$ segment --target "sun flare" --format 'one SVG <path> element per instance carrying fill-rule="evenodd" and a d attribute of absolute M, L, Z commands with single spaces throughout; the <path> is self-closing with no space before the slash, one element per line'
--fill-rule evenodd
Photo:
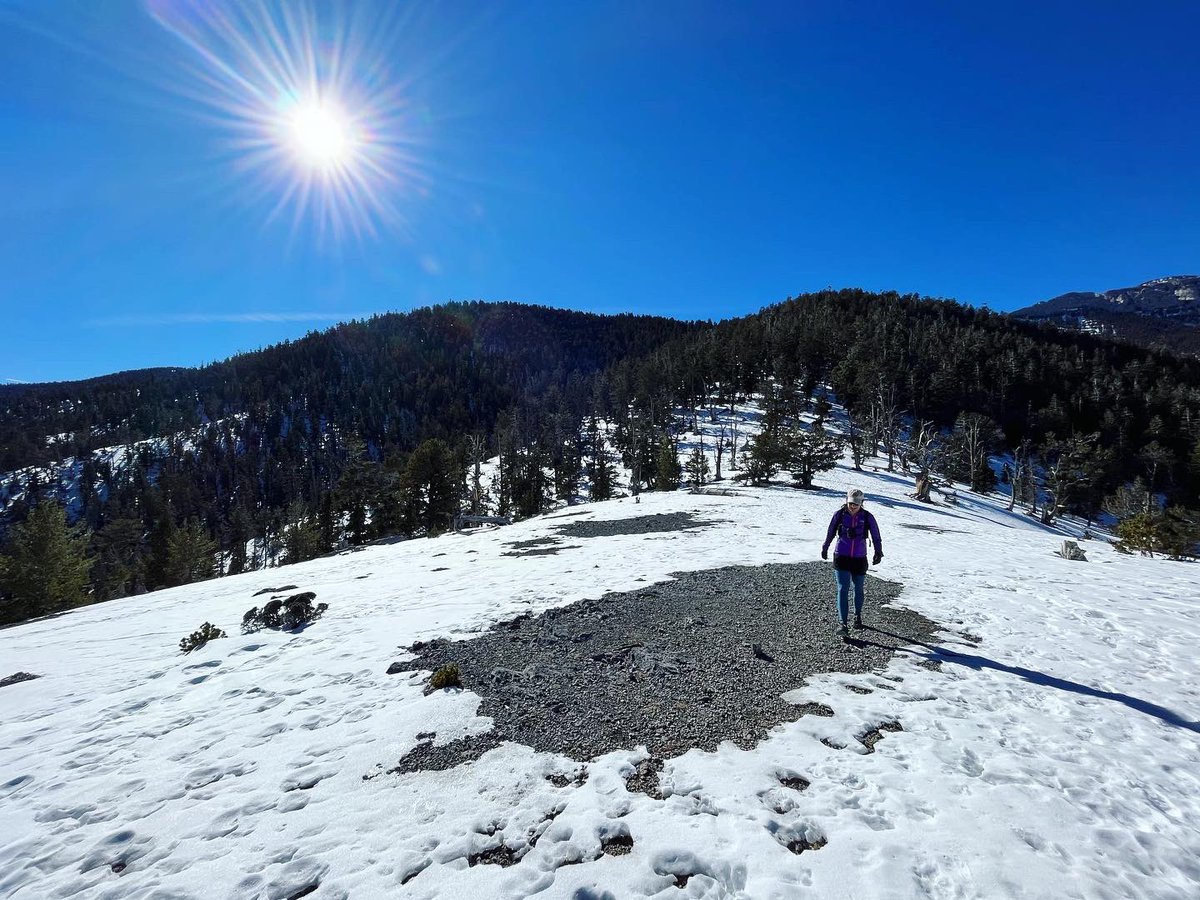
<path fill-rule="evenodd" d="M 301 163 L 317 169 L 329 169 L 347 165 L 353 156 L 354 144 L 351 127 L 343 112 L 333 104 L 320 102 L 307 102 L 298 105 L 291 113 L 288 119 L 286 132 L 291 148 Z"/>
<path fill-rule="evenodd" d="M 144 0 L 152 16 L 190 50 L 180 69 L 172 72 L 172 86 L 222 131 L 218 140 L 233 162 L 230 171 L 238 180 L 238 188 L 228 196 L 265 208 L 268 221 L 290 214 L 294 230 L 311 229 L 320 240 L 379 234 L 408 227 L 408 204 L 424 194 L 427 171 L 419 150 L 428 131 L 427 118 L 414 114 L 411 75 L 395 69 L 403 16 L 361 14 L 357 4 L 302 0 L 282 4 L 269 0 L 183 4 L 167 0 Z"/>

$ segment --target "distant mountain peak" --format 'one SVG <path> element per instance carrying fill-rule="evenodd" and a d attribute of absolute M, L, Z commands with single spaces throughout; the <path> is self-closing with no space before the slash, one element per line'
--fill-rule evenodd
<path fill-rule="evenodd" d="M 1153 279 L 1135 286 L 1099 292 L 1070 292 L 1015 311 L 1010 315 L 1024 320 L 1051 322 L 1070 329 L 1103 333 L 1137 343 L 1193 354 L 1200 353 L 1200 275 L 1173 275 Z"/>

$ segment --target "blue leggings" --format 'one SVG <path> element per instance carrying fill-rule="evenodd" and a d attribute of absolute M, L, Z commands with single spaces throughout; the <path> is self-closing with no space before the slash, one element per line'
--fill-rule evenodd
<path fill-rule="evenodd" d="M 853 584 L 855 597 L 855 614 L 861 616 L 864 600 L 864 586 L 865 574 L 854 574 L 848 571 L 835 569 L 835 575 L 838 585 L 838 593 L 837 598 L 840 620 L 843 625 L 848 622 L 848 601 L 851 584 Z"/>

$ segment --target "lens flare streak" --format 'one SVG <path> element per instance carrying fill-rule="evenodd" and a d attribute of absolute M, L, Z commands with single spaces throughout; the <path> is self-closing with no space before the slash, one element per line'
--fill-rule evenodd
<path fill-rule="evenodd" d="M 269 206 L 268 220 L 290 214 L 294 231 L 311 226 L 320 239 L 340 240 L 351 235 L 361 238 L 404 227 L 403 202 L 427 192 L 408 89 L 411 85 L 393 71 L 395 51 L 404 22 L 396 16 L 385 22 L 355 18 L 353 5 L 330 3 L 275 4 L 257 0 L 226 3 L 201 0 L 145 0 L 148 13 L 186 47 L 170 86 L 218 128 L 248 201 Z"/>

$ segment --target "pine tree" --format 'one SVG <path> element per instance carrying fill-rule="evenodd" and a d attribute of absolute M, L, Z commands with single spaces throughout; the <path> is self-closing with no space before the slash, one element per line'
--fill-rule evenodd
<path fill-rule="evenodd" d="M 791 454 L 788 431 L 785 427 L 777 425 L 765 429 L 749 441 L 744 452 L 744 471 L 743 476 L 756 485 L 765 484 L 790 462 Z"/>
<path fill-rule="evenodd" d="M 140 553 L 144 538 L 144 526 L 138 517 L 124 517 L 111 520 L 101 530 L 91 533 L 90 550 L 93 560 L 90 572 L 93 597 L 104 600 L 122 597 L 136 593 L 140 586 L 142 567 Z"/>
<path fill-rule="evenodd" d="M 247 515 L 243 508 L 239 506 L 234 509 L 230 524 L 229 537 L 229 560 L 227 574 L 233 575 L 245 571 L 247 563 L 247 557 L 246 544 L 250 537 L 251 531 Z"/>
<path fill-rule="evenodd" d="M 553 471 L 555 499 L 571 503 L 579 494 L 582 463 L 582 453 L 577 436 L 573 435 L 561 440 L 553 461 Z"/>
<path fill-rule="evenodd" d="M 689 456 L 686 466 L 691 491 L 695 493 L 706 483 L 709 470 L 709 464 L 706 455 L 701 447 L 697 446 Z"/>
<path fill-rule="evenodd" d="M 148 507 L 148 514 L 152 516 L 148 544 L 148 554 L 145 564 L 145 577 L 147 590 L 154 590 L 171 583 L 171 549 L 176 529 L 172 513 L 169 506 L 162 502 L 157 502 Z"/>
<path fill-rule="evenodd" d="M 283 564 L 297 563 L 315 558 L 323 551 L 320 526 L 317 518 L 309 514 L 308 510 L 301 503 L 293 503 L 289 508 L 287 515 L 289 522 L 283 529 Z"/>
<path fill-rule="evenodd" d="M 450 528 L 457 513 L 463 478 L 455 455 L 444 441 L 436 438 L 424 442 L 410 455 L 405 468 L 403 490 L 407 512 L 406 518 L 413 523 L 414 528 L 430 536 L 442 533 Z"/>
<path fill-rule="evenodd" d="M 379 468 L 372 489 L 370 508 L 372 513 L 369 531 L 376 538 L 387 537 L 402 533 L 411 533 L 405 509 L 405 501 L 406 493 L 404 472 L 398 461 L 393 459 Z M 319 543 L 319 527 L 318 532 L 312 539 Z"/>
<path fill-rule="evenodd" d="M 338 548 L 340 544 L 341 536 L 339 532 L 334 506 L 333 491 L 325 491 L 320 497 L 318 512 L 318 525 L 322 552 L 329 552 Z"/>
<path fill-rule="evenodd" d="M 370 458 L 364 443 L 358 439 L 348 440 L 346 450 L 347 462 L 335 488 L 337 498 L 336 507 L 346 515 L 346 530 L 348 542 L 354 545 L 361 545 L 375 536 L 370 521 L 373 508 L 379 503 L 385 501 L 382 489 L 385 481 L 380 465 Z"/>
<path fill-rule="evenodd" d="M 672 491 L 678 489 L 682 470 L 678 457 L 678 451 L 674 440 L 668 435 L 664 435 L 659 442 L 655 463 L 654 489 L 660 491 Z"/>
<path fill-rule="evenodd" d="M 593 418 L 590 430 L 591 457 L 587 467 L 587 474 L 591 485 L 590 498 L 594 501 L 602 501 L 610 499 L 614 496 L 616 484 L 616 474 L 615 467 L 609 458 L 605 436 L 599 428 L 597 421 Z"/>
<path fill-rule="evenodd" d="M 1176 506 L 1166 508 L 1158 528 L 1163 552 L 1174 559 L 1194 559 L 1200 556 L 1200 512 Z"/>
<path fill-rule="evenodd" d="M 840 437 L 829 434 L 819 422 L 814 422 L 810 429 L 795 428 L 788 436 L 787 444 L 788 452 L 788 461 L 793 477 L 801 488 L 811 488 L 816 474 L 834 468 L 841 457 L 842 441 Z"/>
<path fill-rule="evenodd" d="M 87 592 L 89 561 L 86 555 L 86 537 L 68 528 L 64 509 L 57 504 L 42 500 L 30 513 L 24 522 L 14 528 L 6 554 L 0 557 L 0 598 L 0 622 L 14 622 L 87 603 L 89 599 Z"/>
<path fill-rule="evenodd" d="M 550 461 L 545 451 L 535 444 L 519 448 L 513 455 L 510 469 L 512 497 L 516 515 L 523 518 L 540 514 L 548 508 L 549 496 L 553 487 L 552 482 L 547 477 L 545 471 Z"/>
<path fill-rule="evenodd" d="M 198 520 L 188 519 L 181 528 L 173 530 L 169 543 L 169 559 L 166 584 L 170 586 L 180 585 L 208 579 L 214 576 L 216 544 L 202 524 Z"/>

